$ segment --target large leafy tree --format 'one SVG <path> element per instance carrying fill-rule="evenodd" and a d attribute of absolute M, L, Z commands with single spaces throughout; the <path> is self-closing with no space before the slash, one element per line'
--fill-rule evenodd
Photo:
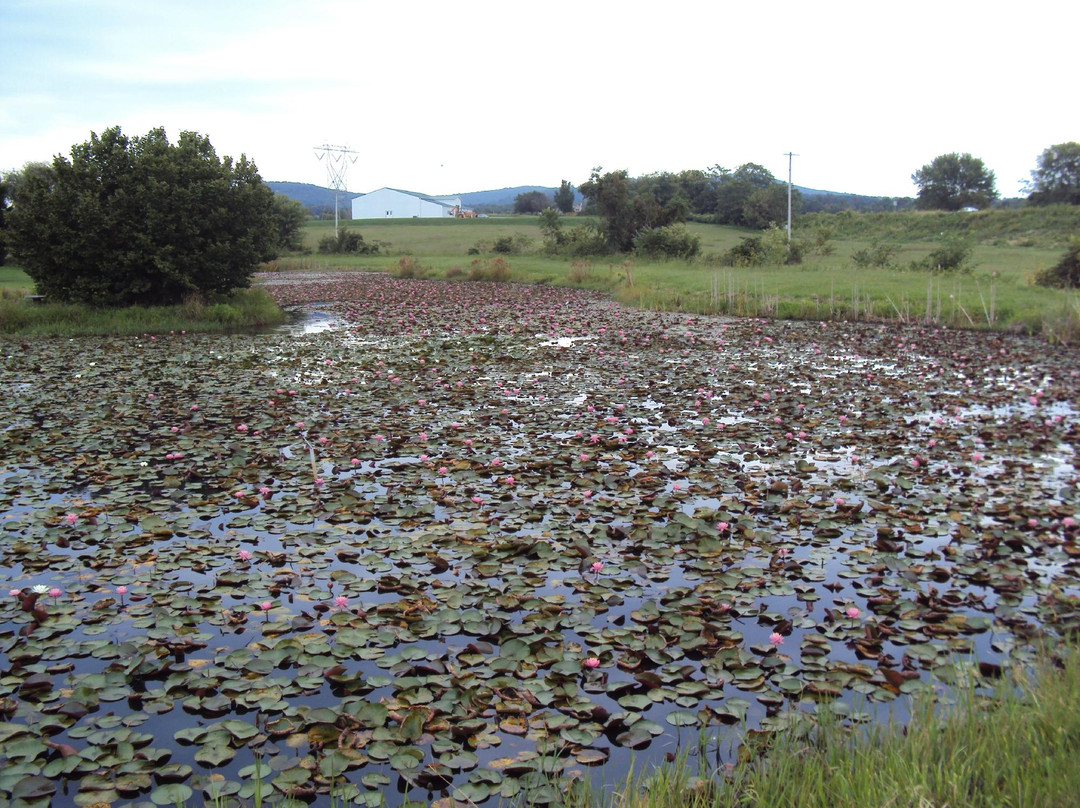
<path fill-rule="evenodd" d="M 966 207 L 987 208 L 997 197 L 994 172 L 987 169 L 981 160 L 969 154 L 950 153 L 939 156 L 913 174 L 912 179 L 918 188 L 916 207 L 925 210 L 942 210 L 955 211 Z"/>
<path fill-rule="evenodd" d="M 1039 158 L 1037 169 L 1031 172 L 1031 180 L 1028 186 L 1030 203 L 1038 205 L 1055 204 L 1065 204 L 1080 205 L 1080 143 L 1068 142 L 1054 145 L 1046 149 Z"/>
<path fill-rule="evenodd" d="M 740 226 L 759 226 L 756 215 L 747 216 L 751 209 L 756 210 L 761 206 L 755 203 L 748 209 L 748 203 L 755 192 L 768 190 L 777 184 L 775 177 L 765 168 L 759 164 L 747 163 L 740 166 L 732 172 L 717 166 L 711 169 L 717 189 L 714 215 L 716 223 Z M 762 200 L 759 193 L 758 201 Z"/>
<path fill-rule="evenodd" d="M 544 191 L 535 190 L 521 193 L 516 196 L 514 202 L 513 212 L 517 214 L 536 214 L 551 206 L 551 199 Z"/>
<path fill-rule="evenodd" d="M 559 188 L 554 194 L 553 200 L 556 208 L 562 213 L 569 213 L 573 211 L 575 201 L 574 186 L 566 179 L 562 180 Z"/>
<path fill-rule="evenodd" d="M 15 186 L 6 224 L 10 248 L 41 294 L 51 299 L 106 306 L 174 303 L 191 294 L 213 294 L 247 286 L 258 264 L 275 256 L 282 241 L 280 213 L 271 190 L 262 182 L 255 165 L 244 157 L 219 159 L 207 137 L 184 131 L 173 146 L 162 128 L 129 139 L 115 126 L 72 148 L 70 160 L 58 155 L 46 170 L 24 171 Z"/>

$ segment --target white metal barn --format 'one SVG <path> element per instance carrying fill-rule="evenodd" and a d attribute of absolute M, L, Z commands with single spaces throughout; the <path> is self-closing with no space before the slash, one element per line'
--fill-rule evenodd
<path fill-rule="evenodd" d="M 461 208 L 461 197 L 435 197 L 385 187 L 352 199 L 352 219 L 404 218 L 432 218 L 455 217 Z"/>

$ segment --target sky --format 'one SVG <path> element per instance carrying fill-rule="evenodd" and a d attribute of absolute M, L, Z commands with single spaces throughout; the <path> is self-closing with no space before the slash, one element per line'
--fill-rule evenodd
<path fill-rule="evenodd" d="M 220 156 L 246 154 L 265 180 L 329 184 L 327 164 L 316 147 L 330 144 L 353 153 L 334 152 L 351 192 L 365 192 L 387 186 L 430 194 L 451 194 L 527 185 L 581 184 L 595 167 L 643 174 L 757 162 L 786 181 L 790 162 L 794 184 L 822 190 L 885 196 L 915 196 L 911 174 L 943 153 L 970 153 L 994 171 L 1001 196 L 1018 196 L 1044 148 L 1080 138 L 1080 105 L 1076 104 L 1074 38 L 1080 27 L 1080 5 L 1063 0 L 1014 3 L 959 0 L 888 2 L 705 0 L 648 1 L 384 0 L 186 0 L 182 3 L 117 0 L 1 0 L 0 5 L 0 172 L 51 159 L 113 125 L 134 136 L 163 125 L 172 140 L 187 129 L 207 135 Z"/>

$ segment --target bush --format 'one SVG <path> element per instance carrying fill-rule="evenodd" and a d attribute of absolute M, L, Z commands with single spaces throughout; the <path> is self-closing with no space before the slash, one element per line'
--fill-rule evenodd
<path fill-rule="evenodd" d="M 792 265 L 801 263 L 803 248 L 801 242 L 787 240 L 786 230 L 774 225 L 758 236 L 749 236 L 726 253 L 724 257 L 724 263 L 735 266 Z"/>
<path fill-rule="evenodd" d="M 464 277 L 465 273 L 461 266 L 455 265 L 448 268 L 445 273 L 445 277 L 448 279 L 454 279 Z"/>
<path fill-rule="evenodd" d="M 893 266 L 893 259 L 901 247 L 897 244 L 874 241 L 870 246 L 856 251 L 852 256 L 852 260 L 858 268 L 887 268 Z"/>
<path fill-rule="evenodd" d="M 361 234 L 347 229 L 343 228 L 338 231 L 337 235 L 329 234 L 321 239 L 318 246 L 318 252 L 324 254 L 349 254 L 368 255 L 377 254 L 379 250 L 379 244 L 365 242 Z"/>
<path fill-rule="evenodd" d="M 609 253 L 606 238 L 602 232 L 594 226 L 585 224 L 577 226 L 565 232 L 565 242 L 559 249 L 572 257 L 586 257 L 604 255 Z"/>
<path fill-rule="evenodd" d="M 958 239 L 949 239 L 923 259 L 912 263 L 912 269 L 928 270 L 932 272 L 951 272 L 970 271 L 971 267 L 969 262 L 974 250 L 969 241 Z"/>
<path fill-rule="evenodd" d="M 653 258 L 675 258 L 688 260 L 700 253 L 700 237 L 691 234 L 682 224 L 675 224 L 641 231 L 634 239 L 634 253 Z"/>
<path fill-rule="evenodd" d="M 492 251 L 501 254 L 511 254 L 515 252 L 514 239 L 510 236 L 501 236 L 496 239 L 492 246 Z"/>
<path fill-rule="evenodd" d="M 71 149 L 71 159 L 56 156 L 51 165 L 27 166 L 12 188 L 13 203 L 3 218 L 8 247 L 40 293 L 51 300 L 107 307 L 178 303 L 190 292 L 223 293 L 248 286 L 258 264 L 276 257 L 282 246 L 281 209 L 251 161 L 218 157 L 208 139 L 194 132 L 181 132 L 178 143 L 170 144 L 162 127 L 143 136 L 128 138 L 115 126 Z"/>
<path fill-rule="evenodd" d="M 1074 237 L 1067 251 L 1055 266 L 1041 271 L 1036 274 L 1035 283 L 1041 286 L 1057 288 L 1080 288 L 1080 237 Z"/>

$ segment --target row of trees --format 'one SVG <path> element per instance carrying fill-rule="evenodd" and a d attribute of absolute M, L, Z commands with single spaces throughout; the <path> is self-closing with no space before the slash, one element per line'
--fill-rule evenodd
<path fill-rule="evenodd" d="M 611 190 L 634 199 L 637 212 L 632 218 L 642 225 L 657 226 L 689 219 L 763 229 L 786 218 L 787 190 L 766 168 L 750 162 L 733 170 L 716 165 L 708 169 L 658 173 L 630 179 L 625 171 L 605 175 L 611 188 L 604 188 L 598 168 L 580 190 L 587 200 L 586 212 L 603 213 Z M 967 153 L 951 153 L 938 156 L 911 175 L 918 190 L 915 208 L 927 210 L 958 210 L 969 207 L 987 208 L 998 199 L 994 172 L 987 169 L 983 161 Z M 1080 204 L 1080 143 L 1072 142 L 1051 146 L 1040 156 L 1027 187 L 1029 204 Z M 553 197 L 539 190 L 521 194 L 515 199 L 514 213 L 538 213 L 553 205 L 563 214 L 573 210 L 574 188 L 565 179 Z M 614 229 L 624 231 L 612 240 L 626 244 L 625 224 L 615 224 Z M 803 207 L 802 197 L 796 190 L 793 201 L 796 212 Z M 892 200 L 883 200 L 880 209 L 898 209 Z M 905 209 L 912 202 L 903 200 Z"/>
<path fill-rule="evenodd" d="M 51 164 L 32 164 L 4 178 L 0 237 L 46 299 L 106 306 L 174 303 L 189 295 L 223 293 L 248 286 L 257 265 L 300 245 L 301 227 L 308 215 L 300 204 L 272 192 L 249 159 L 218 158 L 208 138 L 195 132 L 183 132 L 176 144 L 170 144 L 163 128 L 155 129 L 143 136 L 128 137 L 116 126 L 71 149 L 70 159 L 58 155 Z"/>
<path fill-rule="evenodd" d="M 994 172 L 987 169 L 982 160 L 967 153 L 951 153 L 938 156 L 913 174 L 912 179 L 918 188 L 916 207 L 926 210 L 959 210 L 970 207 L 979 208 L 989 207 L 998 197 Z M 1049 147 L 1040 155 L 1036 169 L 1031 172 L 1031 180 L 1027 183 L 1028 203 L 1036 205 L 1061 204 L 1080 204 L 1080 143 L 1068 142 Z"/>

